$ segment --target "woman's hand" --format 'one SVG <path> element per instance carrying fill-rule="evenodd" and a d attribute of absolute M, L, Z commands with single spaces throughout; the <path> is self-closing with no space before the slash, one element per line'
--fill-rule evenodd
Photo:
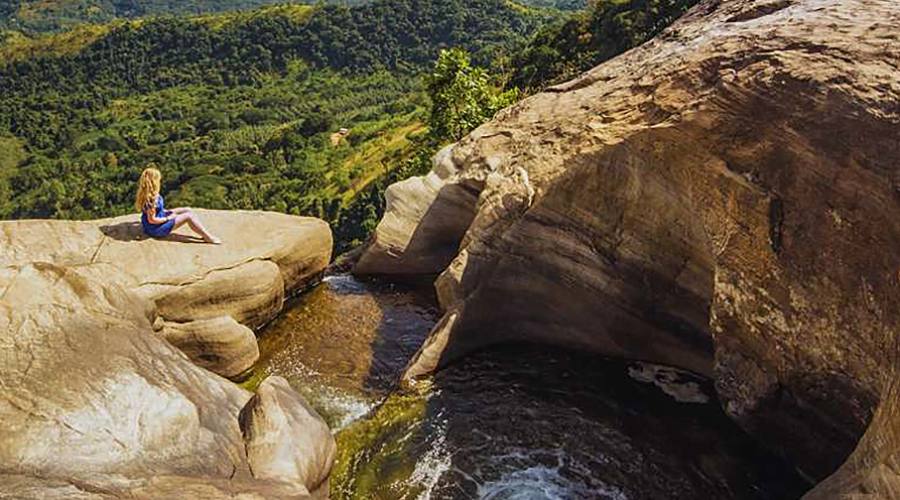
<path fill-rule="evenodd" d="M 172 219 L 174 219 L 175 215 L 170 215 L 163 217 L 156 217 L 152 211 L 145 212 L 148 222 L 151 224 L 157 225 L 165 223 Z"/>

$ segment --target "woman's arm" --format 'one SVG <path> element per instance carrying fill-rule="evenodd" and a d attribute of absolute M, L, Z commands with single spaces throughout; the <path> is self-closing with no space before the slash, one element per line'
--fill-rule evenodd
<path fill-rule="evenodd" d="M 153 207 L 144 210 L 144 213 L 147 217 L 147 219 L 150 224 L 157 225 L 162 224 L 170 220 L 174 219 L 175 215 L 172 215 L 160 218 L 157 218 L 155 214 L 155 207 Z"/>

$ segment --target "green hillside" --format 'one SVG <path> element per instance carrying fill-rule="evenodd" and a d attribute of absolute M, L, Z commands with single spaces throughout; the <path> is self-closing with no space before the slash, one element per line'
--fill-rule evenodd
<path fill-rule="evenodd" d="M 131 19 L 163 15 L 200 15 L 231 11 L 247 10 L 274 4 L 313 4 L 322 3 L 334 5 L 355 6 L 371 3 L 371 0 L 326 0 L 322 2 L 314 0 L 99 0 L 5 0 L 0 5 L 0 28 L 29 32 L 40 32 L 66 30 L 83 23 L 100 24 L 117 19 Z M 523 4 L 539 7 L 549 7 L 569 10 L 583 8 L 586 0 L 524 0 Z"/>
<path fill-rule="evenodd" d="M 615 56 L 652 38 L 699 1 L 697 0 L 594 0 L 587 9 L 543 28 L 523 51 L 516 53 L 512 66 L 514 70 L 509 80 L 509 85 L 533 91 L 571 78 Z"/>
<path fill-rule="evenodd" d="M 319 216 L 336 223 L 344 218 L 359 193 L 403 163 L 425 132 L 429 102 L 422 79 L 442 48 L 464 47 L 480 65 L 502 67 L 553 14 L 500 0 L 387 0 L 356 7 L 291 5 L 266 7 L 248 12 L 184 17 L 166 17 L 79 27 L 73 31 L 34 38 L 8 39 L 0 54 L 0 137 L 12 137 L 4 143 L 26 153 L 0 177 L 0 218 L 51 217 L 78 219 L 129 213 L 134 183 L 144 165 L 155 162 L 165 171 L 168 200 L 174 204 L 221 208 L 266 209 Z M 332 137 L 342 127 L 350 130 L 346 137 Z"/>
<path fill-rule="evenodd" d="M 168 14 L 199 14 L 253 8 L 277 2 L 273 0 L 82 0 L 8 0 L 0 9 L 0 23 L 11 29 L 31 31 L 46 31 L 62 29 L 80 23 L 103 23 L 118 18 L 133 18 L 151 15 Z"/>
<path fill-rule="evenodd" d="M 163 15 L 199 15 L 253 9 L 267 5 L 291 3 L 317 3 L 313 1 L 256 0 L 7 0 L 0 8 L 0 27 L 29 32 L 41 32 L 65 30 L 82 23 L 99 24 L 118 19 L 131 19 Z M 332 0 L 326 3 L 341 4 L 362 4 L 365 0 Z"/>

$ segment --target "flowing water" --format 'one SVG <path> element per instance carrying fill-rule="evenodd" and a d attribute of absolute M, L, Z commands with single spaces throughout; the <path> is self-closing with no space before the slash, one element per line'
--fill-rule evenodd
<path fill-rule="evenodd" d="M 273 373 L 284 377 L 315 406 L 335 430 L 340 452 L 331 479 L 332 498 L 387 499 L 665 499 L 798 498 L 807 487 L 787 465 L 760 450 L 720 410 L 708 381 L 676 369 L 613 360 L 541 346 L 501 346 L 470 356 L 411 391 L 401 392 L 394 386 L 407 362 L 421 344 L 438 315 L 431 291 L 378 283 L 365 283 L 344 275 L 329 277 L 318 287 L 295 301 L 260 337 L 261 359 L 248 386 Z"/>

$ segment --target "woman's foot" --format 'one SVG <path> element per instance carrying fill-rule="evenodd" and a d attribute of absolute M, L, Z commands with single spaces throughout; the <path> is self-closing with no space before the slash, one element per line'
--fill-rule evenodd
<path fill-rule="evenodd" d="M 223 243 L 221 239 L 217 237 L 211 236 L 206 239 L 207 244 L 217 245 L 221 245 Z"/>

